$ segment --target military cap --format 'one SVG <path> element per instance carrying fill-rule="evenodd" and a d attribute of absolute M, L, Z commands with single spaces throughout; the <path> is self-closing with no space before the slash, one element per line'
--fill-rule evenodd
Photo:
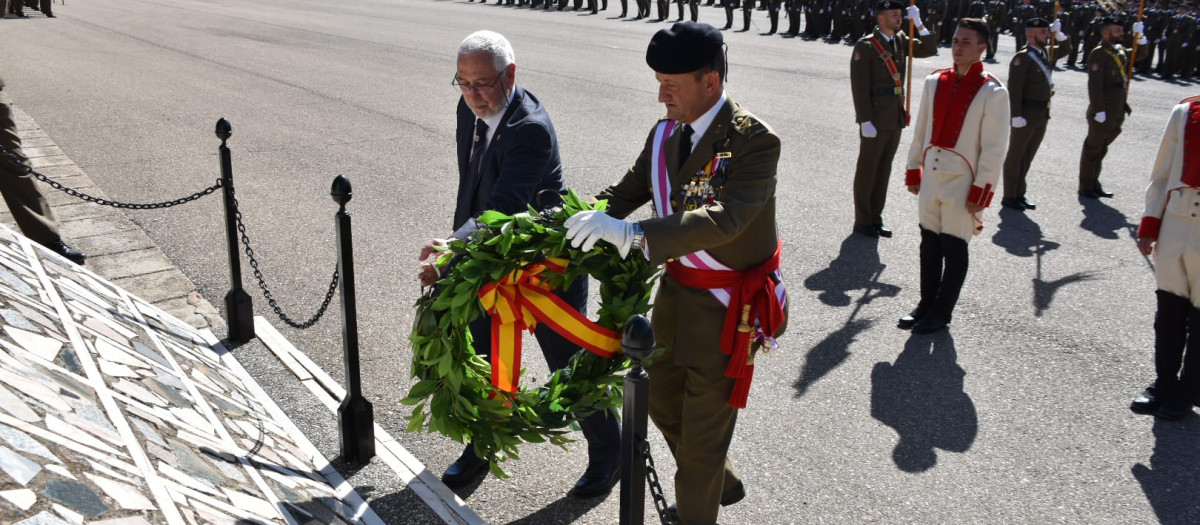
<path fill-rule="evenodd" d="M 1035 17 L 1030 19 L 1025 22 L 1025 28 L 1050 28 L 1050 23 L 1046 20 L 1042 18 Z"/>
<path fill-rule="evenodd" d="M 1105 16 L 1101 19 L 1101 26 L 1118 25 L 1124 25 L 1119 16 L 1109 15 Z"/>
<path fill-rule="evenodd" d="M 654 34 L 646 52 L 646 62 L 654 71 L 665 74 L 679 74 L 693 72 L 712 64 L 716 56 L 720 53 L 723 40 L 721 32 L 709 24 L 687 21 L 675 23 L 670 29 L 663 29 Z"/>
<path fill-rule="evenodd" d="M 897 0 L 882 0 L 877 3 L 875 10 L 877 12 L 888 10 L 901 10 L 905 8 L 905 4 Z"/>

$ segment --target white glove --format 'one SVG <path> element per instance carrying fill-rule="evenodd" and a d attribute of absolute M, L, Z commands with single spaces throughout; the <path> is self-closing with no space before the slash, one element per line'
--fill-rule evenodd
<path fill-rule="evenodd" d="M 861 135 L 865 138 L 875 138 L 877 135 L 877 131 L 872 122 L 868 121 L 861 124 L 860 127 L 860 131 Z"/>
<path fill-rule="evenodd" d="M 1085 36 L 1085 32 L 1086 31 L 1082 30 L 1079 33 L 1080 38 Z"/>
<path fill-rule="evenodd" d="M 1023 117 L 1017 116 L 1019 117 L 1012 117 L 1011 124 L 1013 128 L 1024 128 L 1027 124 L 1027 120 Z"/>
<path fill-rule="evenodd" d="M 1050 26 L 1050 31 L 1053 33 L 1057 33 L 1061 32 L 1062 25 L 1060 19 L 1055 19 Z"/>
<path fill-rule="evenodd" d="M 1106 120 L 1106 112 L 1099 112 L 1094 115 L 1094 120 L 1098 123 L 1104 123 Z"/>
<path fill-rule="evenodd" d="M 1148 41 L 1147 37 L 1143 34 L 1140 34 L 1137 43 L 1138 45 L 1143 46 L 1148 45 Z"/>
<path fill-rule="evenodd" d="M 1133 24 L 1132 29 L 1133 33 L 1138 34 L 1144 34 L 1144 23 L 1139 21 Z"/>
<path fill-rule="evenodd" d="M 563 224 L 568 228 L 566 237 L 572 240 L 571 246 L 590 252 L 598 240 L 603 240 L 617 247 L 619 255 L 624 258 L 628 255 L 634 239 L 634 224 L 627 221 L 613 218 L 602 211 L 589 210 L 580 212 L 568 218 Z"/>
<path fill-rule="evenodd" d="M 913 22 L 917 28 L 923 29 L 924 25 L 922 21 L 920 16 L 920 12 L 919 8 L 914 5 L 909 5 L 906 10 L 908 16 Z"/>
<path fill-rule="evenodd" d="M 1187 48 L 1189 44 L 1186 42 L 1185 42 L 1181 44 L 1181 48 Z"/>
<path fill-rule="evenodd" d="M 1056 41 L 1061 42 L 1067 41 L 1070 37 L 1068 35 L 1062 32 L 1056 32 L 1055 37 Z"/>

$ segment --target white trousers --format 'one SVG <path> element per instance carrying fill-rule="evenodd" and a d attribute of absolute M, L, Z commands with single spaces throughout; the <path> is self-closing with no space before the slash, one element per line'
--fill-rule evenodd
<path fill-rule="evenodd" d="M 949 234 L 967 241 L 979 233 L 982 224 L 978 215 L 969 213 L 966 208 L 966 203 L 973 181 L 965 161 L 952 158 L 958 156 L 935 147 L 927 152 L 925 165 L 918 195 L 919 201 L 919 220 L 922 227 L 933 232 Z"/>
<path fill-rule="evenodd" d="M 1200 308 L 1200 294 L 1192 291 L 1200 292 L 1200 191 L 1189 188 L 1170 192 L 1166 209 L 1161 224 L 1155 252 L 1155 262 L 1157 285 L 1159 289 L 1184 298 L 1189 298 L 1195 307 Z"/>

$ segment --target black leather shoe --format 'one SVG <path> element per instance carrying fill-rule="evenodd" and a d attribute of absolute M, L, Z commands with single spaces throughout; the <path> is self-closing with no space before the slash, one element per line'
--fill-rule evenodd
<path fill-rule="evenodd" d="M 746 494 L 745 488 L 743 483 L 740 481 L 723 494 L 720 503 L 721 506 L 729 506 L 737 503 L 741 501 L 745 498 Z"/>
<path fill-rule="evenodd" d="M 1082 197 L 1093 199 L 1100 199 L 1100 194 L 1093 190 L 1079 190 L 1078 194 Z"/>
<path fill-rule="evenodd" d="M 1001 204 L 1005 207 L 1019 211 L 1025 211 L 1025 207 L 1023 202 L 1021 198 L 1017 197 L 1006 197 L 1002 199 Z"/>
<path fill-rule="evenodd" d="M 48 249 L 58 254 L 79 265 L 83 265 L 86 259 L 86 255 L 80 251 L 70 247 L 60 240 L 46 245 L 45 245 Z"/>
<path fill-rule="evenodd" d="M 897 327 L 904 330 L 908 330 L 913 328 L 917 324 L 920 319 L 915 310 L 913 312 L 904 316 L 900 318 L 897 324 Z"/>
<path fill-rule="evenodd" d="M 932 314 L 921 317 L 912 327 L 913 334 L 927 334 L 937 332 L 947 328 L 948 321 L 943 320 L 941 316 L 936 314 Z"/>
<path fill-rule="evenodd" d="M 1030 210 L 1037 210 L 1037 205 L 1033 202 L 1025 198 L 1021 198 L 1021 203 L 1025 209 Z"/>
<path fill-rule="evenodd" d="M 603 461 L 605 462 L 590 463 L 569 494 L 577 498 L 590 498 L 608 494 L 619 480 L 620 476 L 619 462 L 614 461 Z"/>
<path fill-rule="evenodd" d="M 872 225 L 854 225 L 853 232 L 870 237 L 878 238 L 880 235 L 879 231 Z"/>
<path fill-rule="evenodd" d="M 1111 198 L 1115 195 L 1114 194 L 1110 192 L 1108 192 L 1102 189 L 1098 189 L 1094 190 L 1094 192 L 1098 197 Z"/>
<path fill-rule="evenodd" d="M 879 236 L 885 238 L 891 238 L 893 235 L 893 231 L 887 228 L 882 225 L 875 225 L 875 229 Z"/>
<path fill-rule="evenodd" d="M 477 456 L 472 449 L 468 448 L 457 460 L 446 469 L 441 478 L 443 483 L 448 487 L 455 488 L 467 485 L 485 476 L 489 470 L 488 461 Z"/>
<path fill-rule="evenodd" d="M 51 13 L 45 13 L 45 16 L 48 18 L 56 18 L 56 15 L 55 15 Z"/>
<path fill-rule="evenodd" d="M 1180 391 L 1176 390 L 1168 393 L 1166 397 L 1154 412 L 1154 416 L 1164 420 L 1168 420 L 1172 421 L 1181 419 L 1192 413 L 1192 399 Z"/>
<path fill-rule="evenodd" d="M 1132 401 L 1129 408 L 1135 414 L 1149 415 L 1154 414 L 1162 403 L 1162 399 L 1158 395 L 1156 383 L 1153 383 L 1140 394 Z"/>

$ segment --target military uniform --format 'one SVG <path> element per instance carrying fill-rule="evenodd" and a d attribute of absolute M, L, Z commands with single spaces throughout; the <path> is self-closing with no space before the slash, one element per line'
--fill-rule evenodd
<path fill-rule="evenodd" d="M 1146 238 L 1154 240 L 1157 309 L 1154 324 L 1156 381 L 1129 406 L 1136 413 L 1153 414 L 1166 419 L 1179 419 L 1191 412 L 1191 406 L 1200 399 L 1200 266 L 1196 266 L 1200 258 L 1200 219 L 1196 210 L 1200 208 L 1200 101 L 1193 97 L 1175 106 L 1169 117 L 1146 191 L 1144 213 L 1137 233 L 1144 254 L 1149 248 L 1141 244 Z"/>
<path fill-rule="evenodd" d="M 1089 53 L 1087 63 L 1089 103 L 1086 114 L 1088 121 L 1088 133 L 1083 146 L 1080 161 L 1079 192 L 1087 197 L 1106 196 L 1099 179 L 1103 160 L 1107 153 L 1109 145 L 1120 135 L 1124 118 L 1131 110 L 1126 102 L 1126 76 L 1128 69 L 1128 58 L 1123 46 L 1104 43 L 1098 46 Z M 1097 122 L 1096 115 L 1104 112 L 1104 122 Z"/>
<path fill-rule="evenodd" d="M 1004 205 L 1017 209 L 1034 209 L 1034 205 L 1026 199 L 1026 178 L 1032 162 L 1044 137 L 1050 117 L 1051 98 L 1054 94 L 1053 65 L 1044 49 L 1028 45 L 1012 57 L 1007 82 L 1011 117 L 1014 121 L 1019 117 L 1025 121 L 1020 128 L 1013 124 L 1003 168 L 1004 188 Z M 1061 58 L 1069 45 L 1064 41 L 1057 44 L 1055 51 L 1056 58 Z"/>
<path fill-rule="evenodd" d="M 862 38 L 854 45 L 850 67 L 850 81 L 855 113 L 855 122 L 861 124 L 871 122 L 878 134 L 871 138 L 860 136 L 860 146 L 854 180 L 855 228 L 883 227 L 882 212 L 885 205 L 894 156 L 898 148 L 903 128 L 907 125 L 908 117 L 905 112 L 904 79 L 909 42 L 909 37 L 899 30 L 890 41 L 877 27 L 871 35 Z M 913 41 L 913 53 L 916 58 L 932 57 L 937 51 L 937 42 L 932 38 L 921 37 Z M 885 55 L 890 58 L 896 73 L 889 67 Z M 877 43 L 883 50 L 883 55 L 876 47 Z"/>

